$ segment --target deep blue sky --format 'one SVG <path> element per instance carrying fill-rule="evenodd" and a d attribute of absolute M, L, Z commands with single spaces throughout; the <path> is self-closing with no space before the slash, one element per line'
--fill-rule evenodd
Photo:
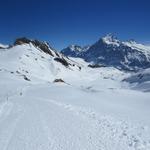
<path fill-rule="evenodd" d="M 113 33 L 117 36 L 123 40 L 133 38 L 140 42 L 150 43 L 150 0 L 0 0 L 0 42 L 5 43 L 13 42 L 16 37 L 26 36 L 31 38 L 35 38 L 43 40 L 49 41 L 54 48 L 60 49 L 70 44 L 76 44 L 83 45 L 90 44 L 94 42 L 104 35 L 108 33 Z"/>

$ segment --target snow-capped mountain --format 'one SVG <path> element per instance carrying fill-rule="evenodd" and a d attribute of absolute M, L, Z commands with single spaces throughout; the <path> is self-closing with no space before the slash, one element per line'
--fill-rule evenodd
<path fill-rule="evenodd" d="M 78 45 L 71 45 L 61 51 L 64 55 L 72 57 L 82 57 L 83 54 L 88 50 L 90 46 L 86 46 L 82 47 Z"/>
<path fill-rule="evenodd" d="M 76 53 L 75 53 L 74 57 L 80 57 L 85 59 L 86 61 L 91 62 L 95 64 L 103 64 L 107 66 L 112 66 L 118 68 L 118 69 L 133 70 L 145 69 L 150 67 L 150 47 L 142 44 L 137 43 L 134 41 L 133 40 L 131 41 L 122 42 L 112 35 L 109 34 L 109 35 L 99 39 L 97 42 L 90 46 L 87 50 L 83 52 L 83 51 Z M 70 53 L 68 48 L 67 54 L 65 50 L 62 51 L 62 53 L 70 56 Z"/>

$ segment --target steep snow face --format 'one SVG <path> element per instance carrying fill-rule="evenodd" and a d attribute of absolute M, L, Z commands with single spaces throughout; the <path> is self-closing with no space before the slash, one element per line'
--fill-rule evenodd
<path fill-rule="evenodd" d="M 86 46 L 82 47 L 77 45 L 70 45 L 70 46 L 62 50 L 61 53 L 62 53 L 67 56 L 74 57 L 81 57 L 85 51 L 86 52 L 89 48 L 91 46 Z"/>
<path fill-rule="evenodd" d="M 128 42 L 122 42 L 112 35 L 107 35 L 107 36 L 102 38 L 85 51 L 76 53 L 76 55 L 71 55 L 74 57 L 80 57 L 85 59 L 86 61 L 95 63 L 96 64 L 103 64 L 107 66 L 111 66 L 115 67 L 119 69 L 127 70 L 131 70 L 135 71 L 141 69 L 145 69 L 150 67 L 150 47 L 140 44 L 137 43 L 132 41 Z M 68 55 L 70 54 L 68 50 L 67 54 L 64 49 L 63 54 L 64 52 L 67 56 Z"/>

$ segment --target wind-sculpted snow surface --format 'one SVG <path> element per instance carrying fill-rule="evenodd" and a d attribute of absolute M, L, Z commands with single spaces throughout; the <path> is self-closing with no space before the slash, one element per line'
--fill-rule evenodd
<path fill-rule="evenodd" d="M 127 80 L 134 75 L 111 67 L 89 68 L 87 63 L 81 59 L 77 58 L 68 58 L 58 53 L 56 57 L 54 50 L 51 50 L 54 56 L 52 56 L 48 53 L 46 53 L 31 43 L 22 44 L 22 41 L 19 45 L 0 51 L 0 150 L 150 150 L 150 121 L 149 117 L 150 113 L 150 93 L 136 90 L 132 90 Z M 64 59 L 68 62 L 69 66 L 66 66 L 59 62 L 54 60 L 55 57 Z M 147 76 L 142 78 L 145 83 Z M 63 82 L 53 82 L 55 81 L 65 81 Z M 148 72 L 148 70 L 142 73 Z"/>

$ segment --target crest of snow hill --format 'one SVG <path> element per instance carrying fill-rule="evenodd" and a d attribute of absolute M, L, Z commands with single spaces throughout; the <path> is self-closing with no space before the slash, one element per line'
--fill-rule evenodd
<path fill-rule="evenodd" d="M 67 67 L 70 66 L 74 66 L 76 65 L 72 62 L 71 61 L 70 59 L 66 57 L 62 54 L 56 51 L 54 48 L 50 47 L 49 43 L 45 42 L 42 42 L 38 40 L 32 40 L 24 37 L 22 38 L 15 39 L 17 40 L 14 42 L 14 46 L 25 44 L 31 44 L 37 48 L 38 48 L 44 52 L 45 53 L 55 58 L 54 59 L 54 60 L 61 63 L 63 65 Z M 79 66 L 78 66 L 79 68 L 81 67 Z"/>
<path fill-rule="evenodd" d="M 57 78 L 61 78 L 62 76 L 74 71 L 79 71 L 81 70 L 81 66 L 76 62 L 65 56 L 61 53 L 52 48 L 47 42 L 43 42 L 38 40 L 32 40 L 24 37 L 22 38 L 17 38 L 13 44 L 6 47 L 2 45 L 0 49 L 0 72 L 4 72 L 8 75 L 15 75 L 15 77 L 24 78 L 24 80 L 29 81 L 35 81 L 40 79 L 42 81 L 53 81 Z"/>
<path fill-rule="evenodd" d="M 123 42 L 119 40 L 115 37 L 114 36 L 109 34 L 109 35 L 99 39 L 97 42 L 92 45 L 85 48 L 86 47 L 81 48 L 83 47 L 73 45 L 66 48 L 61 51 L 62 54 L 72 57 L 79 57 L 84 59 L 85 61 L 90 62 L 91 62 L 97 66 L 111 66 L 122 70 L 133 71 L 137 71 L 141 69 L 145 69 L 150 67 L 150 47 L 142 44 L 139 44 L 132 40 L 124 42 Z"/>

